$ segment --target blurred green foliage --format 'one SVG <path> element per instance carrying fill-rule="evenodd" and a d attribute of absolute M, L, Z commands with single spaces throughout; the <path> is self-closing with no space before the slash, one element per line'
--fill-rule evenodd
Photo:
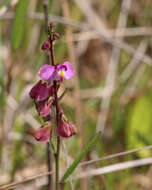
<path fill-rule="evenodd" d="M 127 145 L 129 149 L 132 148 L 138 148 L 147 145 L 152 144 L 152 139 L 150 133 L 151 135 L 152 125 L 152 92 L 150 91 L 148 91 L 146 95 L 139 97 L 135 102 L 132 108 L 130 109 L 128 123 L 126 130 L 127 130 Z M 139 152 L 138 155 L 142 156 L 143 157 L 152 155 L 150 150 L 144 150 L 146 151 Z"/>
<path fill-rule="evenodd" d="M 18 49 L 22 41 L 24 35 L 25 29 L 25 25 L 27 12 L 27 8 L 29 3 L 29 0 L 19 0 L 19 1 L 16 7 L 15 14 L 15 18 L 13 23 L 12 34 L 12 39 L 11 41 L 12 47 L 14 50 Z"/>

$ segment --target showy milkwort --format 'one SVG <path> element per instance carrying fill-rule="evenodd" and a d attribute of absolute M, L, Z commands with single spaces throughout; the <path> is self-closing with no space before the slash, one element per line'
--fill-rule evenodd
<path fill-rule="evenodd" d="M 54 127 L 56 132 L 56 135 L 65 138 L 69 138 L 76 134 L 78 132 L 77 131 L 73 123 L 64 119 L 63 115 L 65 115 L 62 110 L 62 113 L 60 113 L 61 108 L 60 105 L 56 106 L 58 99 L 57 93 L 60 86 L 64 79 L 69 79 L 73 77 L 74 75 L 74 69 L 71 63 L 67 61 L 62 64 L 56 64 L 56 66 L 52 60 L 52 65 L 46 64 L 42 65 L 38 72 L 38 76 L 39 75 L 41 79 L 37 84 L 33 86 L 29 93 L 30 97 L 34 100 L 35 106 L 38 113 L 42 118 L 43 120 L 43 124 L 35 133 L 35 138 L 37 141 L 44 142 L 48 142 L 50 141 L 52 128 Z M 52 31 L 52 26 L 50 25 L 49 31 L 50 31 L 48 39 L 42 44 L 41 49 L 47 51 L 49 51 L 52 56 L 52 48 L 51 44 L 53 44 L 52 42 L 60 37 L 61 36 L 57 33 Z M 58 126 L 53 126 L 52 123 L 52 119 L 57 118 L 51 111 L 53 110 L 51 109 L 58 109 L 58 113 L 63 116 L 59 118 L 58 122 Z"/>
<path fill-rule="evenodd" d="M 39 71 L 39 75 L 41 78 L 42 79 L 49 82 L 56 80 L 59 82 L 61 82 L 65 79 L 70 79 L 74 74 L 74 70 L 72 64 L 69 62 L 67 61 L 62 64 L 57 65 L 53 66 L 46 64 L 41 67 Z"/>

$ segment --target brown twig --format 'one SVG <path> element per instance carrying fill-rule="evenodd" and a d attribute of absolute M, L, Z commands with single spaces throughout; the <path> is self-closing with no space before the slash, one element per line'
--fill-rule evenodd
<path fill-rule="evenodd" d="M 23 184 L 30 181 L 47 175 L 51 175 L 55 172 L 51 171 L 49 172 L 44 173 L 37 175 L 33 176 L 26 179 L 18 182 L 14 182 L 10 184 L 2 186 L 1 188 L 0 186 L 0 190 L 7 190 L 11 188 L 13 188 L 21 184 Z"/>

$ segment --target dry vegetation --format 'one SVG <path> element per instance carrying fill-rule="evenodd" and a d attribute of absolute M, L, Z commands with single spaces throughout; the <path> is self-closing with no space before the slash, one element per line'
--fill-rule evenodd
<path fill-rule="evenodd" d="M 61 177 L 66 167 L 76 158 L 78 154 L 88 143 L 96 131 L 102 130 L 101 138 L 93 148 L 87 155 L 79 167 L 67 182 L 64 189 L 85 190 L 152 190 L 152 169 L 150 165 L 152 161 L 151 147 L 152 141 L 151 135 L 152 131 L 152 60 L 151 56 L 152 50 L 152 29 L 151 25 L 152 21 L 152 0 L 81 0 L 50 0 L 48 5 L 49 15 L 49 22 L 53 22 L 56 26 L 57 32 L 61 35 L 61 39 L 55 44 L 55 57 L 56 63 L 62 63 L 66 60 L 71 60 L 76 69 L 76 74 L 73 80 L 65 83 L 59 94 L 62 94 L 66 88 L 66 93 L 60 102 L 68 116 L 77 126 L 79 134 L 68 141 L 63 141 L 60 161 L 61 169 Z M 36 142 L 33 136 L 36 129 L 40 126 L 40 122 L 38 118 L 32 102 L 28 95 L 30 89 L 37 80 L 37 72 L 40 66 L 46 62 L 46 54 L 40 50 L 41 43 L 46 39 L 43 3 L 47 2 L 47 0 L 15 0 L 0 0 L 0 190 L 6 189 L 23 190 L 38 190 L 47 189 L 47 179 L 48 174 L 47 163 L 47 148 L 45 144 Z M 54 171 L 54 162 L 52 157 L 52 171 Z"/>

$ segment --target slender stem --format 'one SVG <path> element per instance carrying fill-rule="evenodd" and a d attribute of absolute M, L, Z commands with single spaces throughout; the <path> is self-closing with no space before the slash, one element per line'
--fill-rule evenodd
<path fill-rule="evenodd" d="M 59 162 L 60 146 L 60 138 L 61 137 L 57 136 L 57 150 L 55 154 L 54 153 L 55 159 L 55 177 L 56 175 L 55 180 L 55 190 L 58 190 L 59 188 Z M 58 103 L 57 90 L 57 81 L 55 81 L 53 82 L 54 88 L 55 101 L 56 115 L 56 122 L 58 128 L 59 120 L 59 107 Z M 52 35 L 54 34 L 51 34 L 50 39 L 50 54 L 51 58 L 52 66 L 55 66 L 54 58 L 53 43 L 53 37 Z"/>
<path fill-rule="evenodd" d="M 47 0 L 43 0 L 44 16 L 45 20 L 45 29 L 47 35 L 48 33 L 48 7 L 49 1 Z M 46 61 L 48 65 L 50 61 L 49 60 L 49 54 L 47 51 L 46 56 Z"/>
<path fill-rule="evenodd" d="M 49 143 L 48 142 L 46 146 L 47 162 L 48 171 L 49 173 L 52 169 L 52 154 Z M 48 5 L 49 1 L 47 0 L 43 0 L 42 4 L 43 3 L 44 12 L 45 22 L 45 29 L 47 36 L 48 34 Z M 48 175 L 48 190 L 51 190 L 52 188 L 52 183 L 53 179 L 52 181 L 52 176 L 50 175 Z M 49 60 L 49 53 L 47 53 L 46 56 L 46 61 L 48 65 L 50 61 Z"/>
<path fill-rule="evenodd" d="M 61 137 L 57 136 L 57 151 L 55 155 L 55 165 L 56 167 L 55 172 L 56 176 L 55 183 L 55 190 L 58 190 L 59 186 L 59 160 L 60 146 L 60 138 Z"/>
<path fill-rule="evenodd" d="M 47 154 L 47 160 L 48 172 L 52 171 L 52 166 L 51 161 L 52 161 L 50 147 L 49 143 L 46 144 L 47 148 L 46 146 Z M 48 190 L 51 190 L 52 188 L 52 179 L 51 175 L 48 175 Z"/>

